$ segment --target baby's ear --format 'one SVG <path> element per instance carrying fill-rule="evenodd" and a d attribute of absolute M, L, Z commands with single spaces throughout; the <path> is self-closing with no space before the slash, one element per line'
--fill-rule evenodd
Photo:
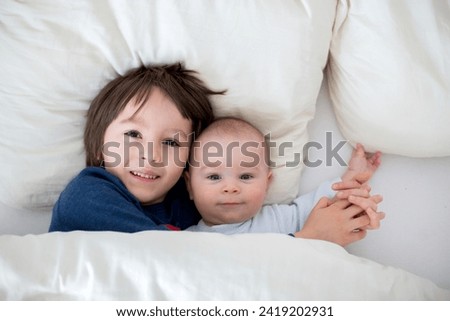
<path fill-rule="evenodd" d="M 269 187 L 273 179 L 273 175 L 271 170 L 269 168 L 269 171 L 267 175 L 268 184 L 267 186 Z"/>
<path fill-rule="evenodd" d="M 185 170 L 183 173 L 183 177 L 184 177 L 187 189 L 188 192 L 191 200 L 193 199 L 191 186 L 190 182 L 190 174 L 188 170 Z"/>

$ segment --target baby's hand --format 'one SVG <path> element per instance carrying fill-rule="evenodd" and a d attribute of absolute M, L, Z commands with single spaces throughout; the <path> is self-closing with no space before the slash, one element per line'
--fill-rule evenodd
<path fill-rule="evenodd" d="M 379 167 L 381 163 L 381 152 L 378 151 L 373 154 L 366 153 L 364 147 L 358 143 L 352 153 L 351 159 L 350 159 L 347 170 L 342 177 L 342 181 L 348 181 L 359 177 L 359 181 L 362 183 L 366 182 L 372 177 L 374 173 Z"/>
<path fill-rule="evenodd" d="M 338 182 L 332 185 L 332 189 L 336 191 L 336 196 L 331 201 L 338 200 L 343 200 L 343 199 L 347 200 L 350 195 L 358 196 L 363 197 L 370 197 L 370 193 L 371 189 L 368 184 L 364 184 L 360 182 L 356 179 L 351 180 Z"/>
<path fill-rule="evenodd" d="M 331 204 L 339 200 L 348 200 L 351 204 L 359 206 L 363 211 L 362 215 L 366 214 L 369 218 L 369 224 L 363 228 L 367 229 L 378 229 L 380 226 L 380 222 L 386 215 L 382 212 L 377 212 L 378 208 L 378 205 L 383 199 L 381 195 L 375 195 L 371 196 L 370 193 L 371 188 L 366 184 L 362 184 L 356 180 L 350 180 L 352 181 L 341 182 L 333 184 L 333 189 L 337 191 L 336 195 L 329 203 Z"/>
<path fill-rule="evenodd" d="M 360 207 L 365 212 L 359 215 L 363 215 L 366 214 L 369 218 L 369 223 L 367 226 L 359 227 L 362 229 L 378 229 L 380 226 L 380 221 L 385 218 L 385 212 L 377 212 L 377 206 L 382 200 L 382 195 L 376 195 L 366 198 L 350 195 L 348 199 L 349 202 Z"/>

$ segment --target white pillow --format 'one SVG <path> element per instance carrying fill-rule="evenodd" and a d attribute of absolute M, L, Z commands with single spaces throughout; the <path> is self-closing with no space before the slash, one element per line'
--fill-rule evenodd
<path fill-rule="evenodd" d="M 361 141 L 369 150 L 380 150 L 384 152 L 415 157 L 433 157 L 450 155 L 450 30 L 450 8 L 449 1 L 406 1 L 376 0 L 354 1 L 339 1 L 330 52 L 330 62 L 328 66 L 329 88 L 340 128 L 344 136 L 353 143 Z"/>
<path fill-rule="evenodd" d="M 143 64 L 184 61 L 187 67 L 198 71 L 209 86 L 217 90 L 228 89 L 226 96 L 215 98 L 217 115 L 234 115 L 248 119 L 265 133 L 270 132 L 278 147 L 284 142 L 293 145 L 284 150 L 284 158 L 275 151 L 272 160 L 276 162 L 275 177 L 266 202 L 287 202 L 297 195 L 302 164 L 289 168 L 282 165 L 293 161 L 307 140 L 306 125 L 313 116 L 327 54 L 335 12 L 335 3 L 327 0 L 282 1 L 211 1 L 206 0 L 188 1 L 165 0 L 147 1 L 97 1 L 85 0 L 72 2 L 45 0 L 38 3 L 28 2 L 3 1 L 0 13 L 0 62 L 2 72 L 0 78 L 0 104 L 3 109 L 0 120 L 2 135 L 0 147 L 2 174 L 0 181 L 0 201 L 13 207 L 51 207 L 68 181 L 85 166 L 82 139 L 86 111 L 92 99 L 108 81 L 131 68 Z"/>

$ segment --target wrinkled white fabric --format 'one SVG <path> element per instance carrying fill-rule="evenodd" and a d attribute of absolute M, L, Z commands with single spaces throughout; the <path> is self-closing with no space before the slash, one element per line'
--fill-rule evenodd
<path fill-rule="evenodd" d="M 106 232 L 78 232 L 20 236 L 0 236 L 0 299 L 5 300 L 450 300 L 450 292 L 437 287 L 431 282 L 400 269 L 386 266 L 348 254 L 342 247 L 325 241 L 298 239 L 279 234 L 245 234 L 230 236 L 212 233 L 172 232 L 149 231 L 133 234 Z"/>

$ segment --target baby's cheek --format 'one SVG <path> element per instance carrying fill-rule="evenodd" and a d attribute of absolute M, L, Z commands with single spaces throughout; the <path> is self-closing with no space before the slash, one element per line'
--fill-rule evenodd
<path fill-rule="evenodd" d="M 261 208 L 265 199 L 266 193 L 264 192 L 259 192 L 259 191 L 253 195 L 253 201 L 254 207 L 258 209 L 259 210 L 260 206 Z"/>

